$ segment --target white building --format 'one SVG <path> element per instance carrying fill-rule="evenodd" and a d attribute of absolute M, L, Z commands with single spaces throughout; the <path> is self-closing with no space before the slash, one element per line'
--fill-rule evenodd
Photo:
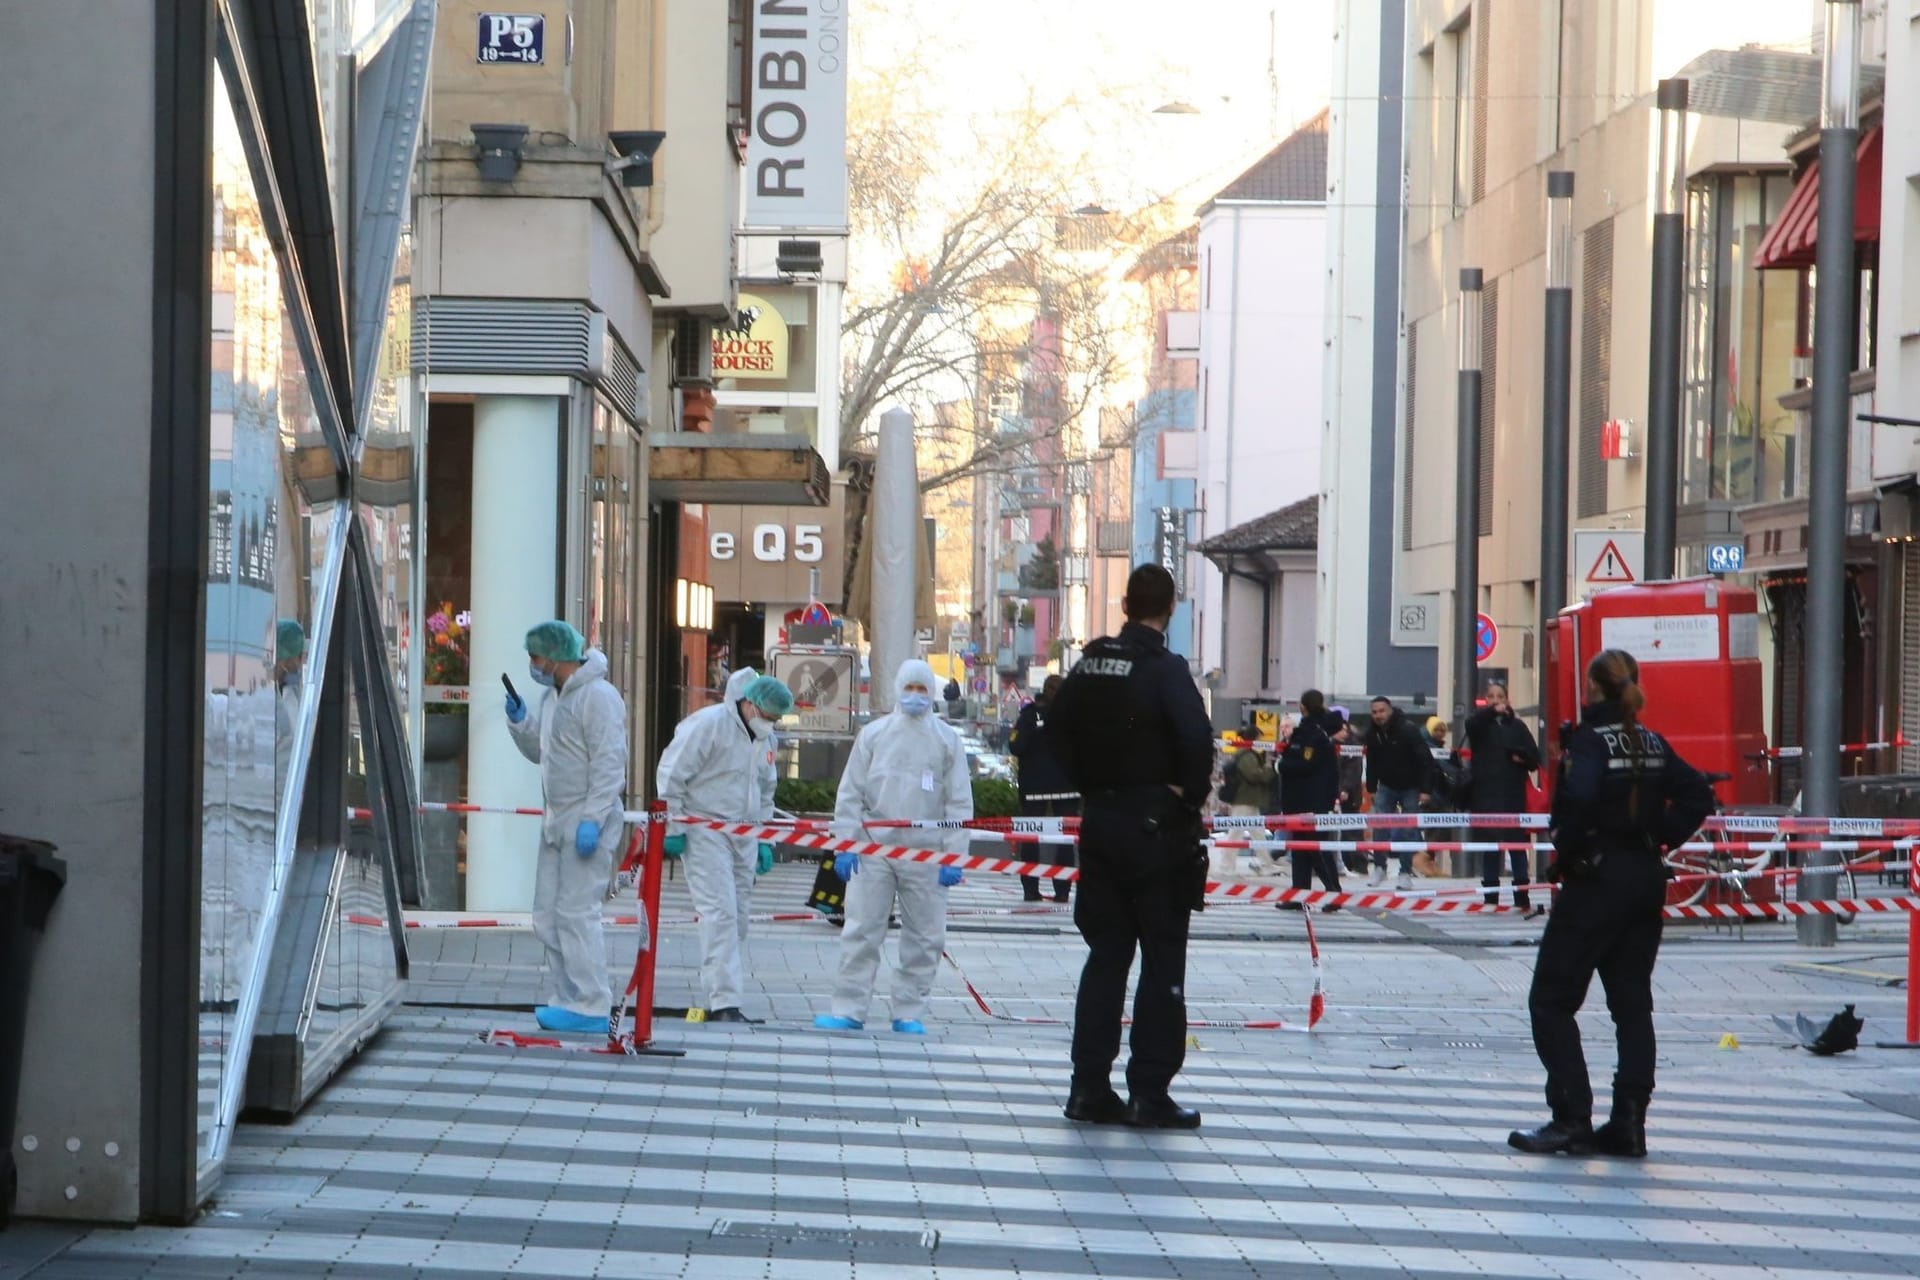
<path fill-rule="evenodd" d="M 1244 604 L 1217 569 L 1197 552 L 1197 544 L 1318 493 L 1320 470 L 1324 271 L 1326 237 L 1327 113 L 1321 112 L 1215 195 L 1200 210 L 1199 253 L 1200 286 L 1198 527 L 1189 536 L 1196 549 L 1189 564 L 1190 581 L 1198 584 L 1196 622 L 1199 667 L 1204 672 L 1219 671 L 1215 694 L 1240 698 L 1279 693 L 1280 674 L 1270 654 L 1251 653 L 1223 641 L 1234 626 L 1230 612 L 1285 595 L 1311 608 L 1313 593 L 1253 591 Z M 1294 628 L 1270 625 L 1259 631 L 1276 636 Z"/>

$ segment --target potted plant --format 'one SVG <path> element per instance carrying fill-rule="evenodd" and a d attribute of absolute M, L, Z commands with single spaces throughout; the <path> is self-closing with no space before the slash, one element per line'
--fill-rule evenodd
<path fill-rule="evenodd" d="M 470 675 L 469 652 L 471 614 L 464 610 L 456 612 L 450 602 L 444 602 L 426 621 L 427 640 L 424 659 L 426 686 L 445 688 L 444 701 L 429 701 L 425 709 L 425 739 L 422 752 L 427 761 L 455 760 L 465 747 L 468 732 L 467 701 Z"/>

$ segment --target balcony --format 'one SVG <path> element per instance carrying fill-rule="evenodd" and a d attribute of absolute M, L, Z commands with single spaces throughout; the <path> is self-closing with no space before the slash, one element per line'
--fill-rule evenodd
<path fill-rule="evenodd" d="M 1200 354 L 1200 319 L 1198 311 L 1168 311 L 1166 315 L 1166 347 L 1165 354 L 1168 359 L 1198 359 Z"/>

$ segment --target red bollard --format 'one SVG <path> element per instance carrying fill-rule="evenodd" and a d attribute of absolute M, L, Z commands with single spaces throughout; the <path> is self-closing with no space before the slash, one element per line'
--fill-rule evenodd
<path fill-rule="evenodd" d="M 683 1056 L 683 1050 L 651 1048 L 653 1025 L 653 1000 L 661 931 L 659 906 L 664 870 L 667 811 L 665 801 L 654 800 L 648 805 L 638 898 L 648 926 L 648 945 L 637 953 L 633 973 L 609 1027 L 610 1051 L 636 1055 Z M 632 1007 L 632 1031 L 623 1034 L 620 1022 L 621 1013 Z"/>

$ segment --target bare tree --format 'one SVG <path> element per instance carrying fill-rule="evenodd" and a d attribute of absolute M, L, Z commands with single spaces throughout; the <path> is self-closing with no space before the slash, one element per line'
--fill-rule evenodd
<path fill-rule="evenodd" d="M 917 108 L 918 61 L 910 59 L 862 75 L 849 87 L 849 210 L 860 257 L 893 263 L 891 272 L 855 275 L 844 325 L 841 436 L 857 451 L 878 408 L 897 401 L 922 409 L 965 398 L 977 406 L 971 415 L 917 413 L 926 436 L 962 433 L 921 482 L 933 490 L 978 475 L 1017 470 L 1078 451 L 1059 448 L 1060 439 L 1116 379 L 1139 332 L 1116 334 L 1111 305 L 1119 269 L 1172 219 L 1168 208 L 1122 217 L 1086 203 L 1095 181 L 1087 106 L 1070 100 L 1049 104 L 1032 95 L 982 129 L 964 131 Z M 995 392 L 1014 388 L 1023 396 L 1017 413 L 1003 416 L 988 411 Z"/>

